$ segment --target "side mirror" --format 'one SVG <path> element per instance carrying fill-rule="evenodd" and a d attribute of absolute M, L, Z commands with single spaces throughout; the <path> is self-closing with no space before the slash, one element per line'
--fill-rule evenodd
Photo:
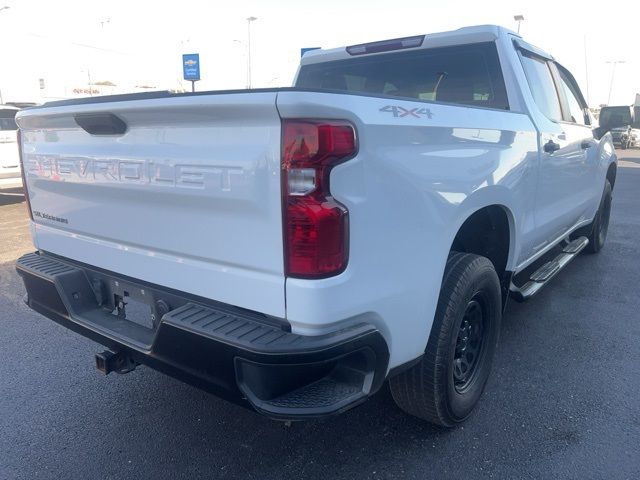
<path fill-rule="evenodd" d="M 595 139 L 599 140 L 606 134 L 608 130 L 607 130 L 602 127 L 598 127 L 593 129 L 593 135 Z"/>

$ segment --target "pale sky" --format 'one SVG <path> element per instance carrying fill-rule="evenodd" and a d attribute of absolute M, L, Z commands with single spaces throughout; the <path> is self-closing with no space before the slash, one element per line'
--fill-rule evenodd
<path fill-rule="evenodd" d="M 6 4 L 11 8 L 0 11 L 0 88 L 4 101 L 40 101 L 54 98 L 80 96 L 73 88 L 87 88 L 89 76 L 92 82 L 108 80 L 116 84 L 114 93 L 133 91 L 136 86 L 145 85 L 159 89 L 190 88 L 190 83 L 182 81 L 181 53 L 200 53 L 202 79 L 197 85 L 198 90 L 245 88 L 246 82 L 247 16 L 259 18 L 252 24 L 252 83 L 254 87 L 289 86 L 295 74 L 301 47 L 329 48 L 389 38 L 450 30 L 464 26 L 493 23 L 516 30 L 515 14 L 525 15 L 520 31 L 526 40 L 546 50 L 573 73 L 586 97 L 585 46 L 588 69 L 588 94 L 592 107 L 607 102 L 613 67 L 608 61 L 626 61 L 616 66 L 611 104 L 631 104 L 640 88 L 640 43 L 636 39 L 640 20 L 640 0 L 612 1 L 610 10 L 596 2 L 574 2 L 558 0 L 465 0 L 444 2 L 401 0 L 294 0 L 262 1 L 238 0 L 227 2 L 191 0 L 177 1 L 121 0 L 0 0 L 0 8 Z M 39 78 L 45 79 L 45 91 L 39 88 Z"/>

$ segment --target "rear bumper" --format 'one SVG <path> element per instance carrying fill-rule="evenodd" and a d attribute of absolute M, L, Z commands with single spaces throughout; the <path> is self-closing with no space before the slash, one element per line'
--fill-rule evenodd
<path fill-rule="evenodd" d="M 32 253 L 17 260 L 16 267 L 25 284 L 29 307 L 60 324 L 134 360 L 234 402 L 254 407 L 258 411 L 273 418 L 290 419 L 316 418 L 339 413 L 360 403 L 378 390 L 384 381 L 389 357 L 387 345 L 379 331 L 370 325 L 361 323 L 323 336 L 301 336 L 288 331 L 287 325 L 257 313 L 191 296 L 49 255 Z M 114 313 L 118 299 L 133 299 L 148 305 L 151 313 L 158 321 L 146 327 Z"/>

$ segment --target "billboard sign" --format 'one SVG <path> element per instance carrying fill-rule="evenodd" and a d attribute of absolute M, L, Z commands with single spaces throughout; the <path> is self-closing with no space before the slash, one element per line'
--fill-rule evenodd
<path fill-rule="evenodd" d="M 183 54 L 183 76 L 185 80 L 194 81 L 200 80 L 200 69 L 199 54 Z"/>

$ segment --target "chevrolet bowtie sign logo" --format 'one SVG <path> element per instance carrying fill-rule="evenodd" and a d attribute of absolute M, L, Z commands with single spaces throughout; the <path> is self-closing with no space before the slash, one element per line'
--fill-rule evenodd
<path fill-rule="evenodd" d="M 196 61 L 192 59 L 188 59 L 190 60 L 187 60 L 183 63 L 187 66 L 191 66 L 190 67 L 197 65 L 197 61 Z"/>

